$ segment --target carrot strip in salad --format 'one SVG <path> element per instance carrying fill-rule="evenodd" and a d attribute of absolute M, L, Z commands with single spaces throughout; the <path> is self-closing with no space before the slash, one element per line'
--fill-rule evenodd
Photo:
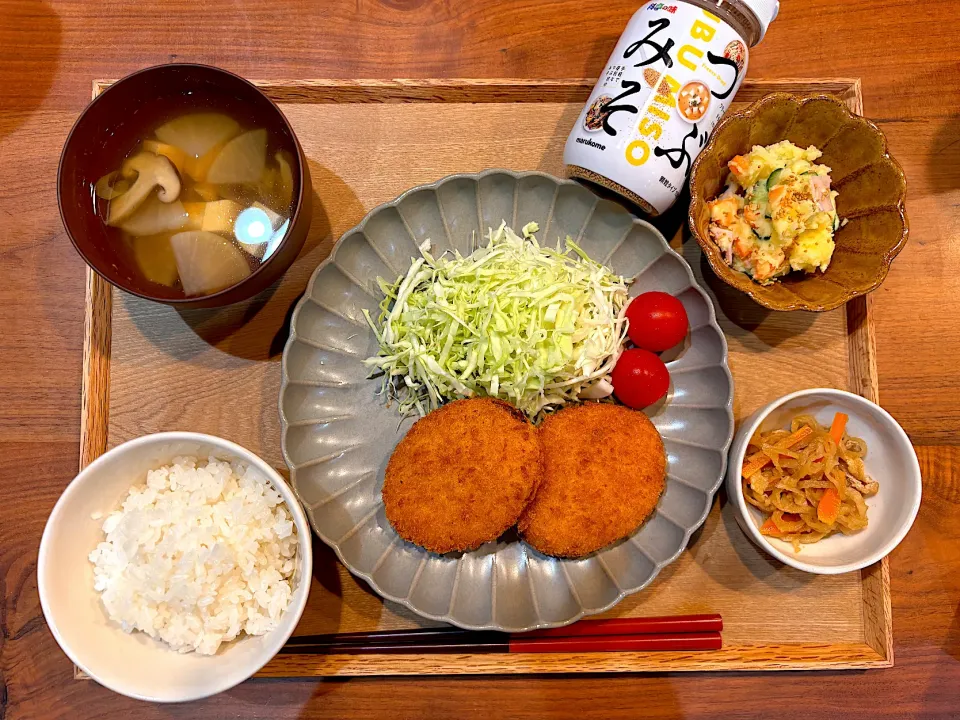
<path fill-rule="evenodd" d="M 780 202 L 786 197 L 788 190 L 786 186 L 782 185 L 778 185 L 769 191 L 768 197 L 771 204 L 775 204 Z"/>
<path fill-rule="evenodd" d="M 749 169 L 749 163 L 744 156 L 739 155 L 736 156 L 728 162 L 728 166 L 731 171 L 741 176 L 745 175 Z"/>

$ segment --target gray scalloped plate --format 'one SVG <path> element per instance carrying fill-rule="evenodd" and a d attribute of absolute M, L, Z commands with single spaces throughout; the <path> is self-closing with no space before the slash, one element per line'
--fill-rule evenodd
<path fill-rule="evenodd" d="M 684 550 L 692 533 L 704 522 L 725 472 L 727 451 L 733 435 L 732 380 L 727 364 L 727 346 L 709 299 L 697 285 L 688 265 L 652 226 L 574 182 L 539 173 L 491 170 L 476 174 L 456 175 L 413 189 L 371 211 L 357 227 L 344 234 L 329 257 L 317 268 L 293 314 L 290 337 L 283 353 L 280 405 L 283 455 L 291 471 L 291 481 L 318 536 L 333 548 L 344 564 L 383 597 L 401 603 L 422 616 L 471 629 L 492 629 L 515 632 L 563 625 L 610 608 L 627 595 L 639 591 Z M 590 256 L 606 263 L 618 274 L 635 278 L 630 295 L 656 289 L 675 294 L 686 307 L 692 330 L 682 350 L 668 364 L 672 378 L 670 394 L 649 415 L 664 439 L 668 460 L 668 485 L 655 512 L 631 537 L 580 560 L 561 560 L 541 555 L 521 541 L 502 538 L 466 554 L 435 555 L 400 539 L 385 517 L 380 491 L 387 460 L 414 420 L 403 419 L 376 394 L 381 381 L 369 378 L 362 360 L 376 353 L 378 345 L 361 312 L 366 308 L 376 317 L 380 295 L 376 277 L 393 279 L 407 270 L 420 242 L 430 237 L 435 255 L 452 247 L 469 254 L 473 240 L 504 220 L 515 227 L 537 221 L 543 243 L 571 234 Z"/>

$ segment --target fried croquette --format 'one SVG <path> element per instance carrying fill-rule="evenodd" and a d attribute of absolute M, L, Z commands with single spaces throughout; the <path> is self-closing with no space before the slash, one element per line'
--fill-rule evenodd
<path fill-rule="evenodd" d="M 471 550 L 498 537 L 515 524 L 536 491 L 543 474 L 541 445 L 535 428 L 520 411 L 500 400 L 480 398 L 452 402 L 418 420 L 395 449 L 387 465 L 382 492 L 387 518 L 401 537 L 435 553 Z"/>
<path fill-rule="evenodd" d="M 581 557 L 630 535 L 653 511 L 665 486 L 666 461 L 664 447 L 658 431 L 643 413 L 612 404 L 587 403 L 560 411 L 544 420 L 539 430 L 544 454 L 544 478 L 535 497 L 520 519 L 518 528 L 525 541 L 544 554 L 560 557 Z"/>

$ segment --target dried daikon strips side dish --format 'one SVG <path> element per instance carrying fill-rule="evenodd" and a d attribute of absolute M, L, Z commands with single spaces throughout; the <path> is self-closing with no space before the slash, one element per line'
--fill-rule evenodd
<path fill-rule="evenodd" d="M 864 460 L 867 450 L 865 441 L 846 433 L 847 415 L 837 412 L 830 427 L 822 426 L 812 415 L 799 415 L 792 420 L 789 428 L 756 433 L 751 439 L 742 468 L 742 484 L 746 501 L 768 516 L 760 528 L 761 534 L 790 542 L 798 553 L 803 544 L 811 544 L 837 532 L 850 536 L 868 525 L 866 498 L 878 494 L 879 484 L 866 474 Z"/>

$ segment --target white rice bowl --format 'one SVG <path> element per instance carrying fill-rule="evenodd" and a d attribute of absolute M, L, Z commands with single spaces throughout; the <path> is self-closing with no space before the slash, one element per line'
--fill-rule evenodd
<path fill-rule="evenodd" d="M 133 486 L 119 510 L 109 513 L 101 523 L 105 538 L 88 557 L 94 568 L 94 587 L 108 616 L 127 632 L 138 630 L 164 642 L 181 653 L 215 654 L 221 645 L 242 635 L 263 635 L 275 629 L 290 604 L 297 564 L 298 539 L 293 520 L 280 494 L 259 473 L 242 462 L 176 457 L 171 464 L 148 472 L 145 485 Z"/>

